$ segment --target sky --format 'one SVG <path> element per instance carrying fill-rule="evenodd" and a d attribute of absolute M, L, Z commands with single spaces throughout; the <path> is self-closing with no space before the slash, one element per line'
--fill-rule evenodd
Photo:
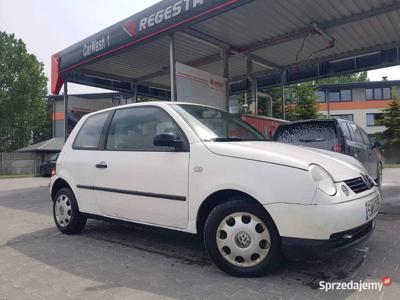
<path fill-rule="evenodd" d="M 58 52 L 79 41 L 140 11 L 160 1 L 161 0 L 0 0 L 0 31 L 4 31 L 15 34 L 17 38 L 21 38 L 27 45 L 28 52 L 35 54 L 40 62 L 44 62 L 46 76 L 50 79 L 51 61 L 51 55 Z M 94 92 L 102 90 L 78 85 L 71 85 L 69 87 L 69 93 Z M 48 90 L 50 91 L 50 80 Z"/>
<path fill-rule="evenodd" d="M 0 30 L 15 34 L 17 38 L 21 38 L 27 45 L 28 51 L 36 55 L 39 60 L 45 64 L 45 73 L 50 79 L 51 55 L 101 30 L 160 1 L 158 0 L 0 0 Z M 390 80 L 400 79 L 400 66 L 370 71 L 369 76 L 370 80 L 381 80 L 384 75 Z M 94 92 L 101 90 L 77 85 L 69 85 L 69 93 Z"/>

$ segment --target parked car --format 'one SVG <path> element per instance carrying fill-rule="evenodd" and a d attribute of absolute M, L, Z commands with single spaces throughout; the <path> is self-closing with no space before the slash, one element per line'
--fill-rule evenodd
<path fill-rule="evenodd" d="M 359 127 L 356 123 L 342 119 L 326 119 L 322 120 L 312 120 L 300 121 L 281 125 L 277 130 L 273 138 L 274 141 L 304 146 L 332 151 L 352 156 L 359 160 L 378 185 L 382 183 L 382 172 L 383 166 L 382 157 L 379 151 L 379 144 L 372 142 L 370 138 L 363 129 Z"/>
<path fill-rule="evenodd" d="M 98 217 L 116 219 L 162 227 L 201 235 L 211 258 L 219 268 L 234 276 L 256 276 L 269 271 L 278 265 L 284 254 L 291 256 L 303 253 L 318 255 L 353 245 L 369 236 L 374 228 L 374 219 L 377 214 L 381 195 L 367 172 L 354 158 L 344 155 L 333 158 L 323 151 L 268 141 L 254 128 L 231 114 L 211 107 L 175 102 L 151 102 L 115 107 L 84 116 L 73 130 L 61 152 L 50 185 L 55 224 L 62 233 L 69 234 L 78 233 L 84 228 L 87 218 Z"/>
<path fill-rule="evenodd" d="M 56 162 L 59 155 L 59 153 L 57 153 L 53 155 L 47 160 L 40 165 L 40 175 L 43 177 L 47 176 L 51 176 L 52 169 L 56 166 Z"/>

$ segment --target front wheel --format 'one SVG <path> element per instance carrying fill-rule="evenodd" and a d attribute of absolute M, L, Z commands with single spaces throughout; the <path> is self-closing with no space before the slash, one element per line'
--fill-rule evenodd
<path fill-rule="evenodd" d="M 81 232 L 86 224 L 87 218 L 79 212 L 78 204 L 74 195 L 70 188 L 61 188 L 56 194 L 53 200 L 53 212 L 54 220 L 58 229 L 63 233 L 68 234 L 73 234 Z"/>
<path fill-rule="evenodd" d="M 272 270 L 279 264 L 281 257 L 280 237 L 274 223 L 267 213 L 263 211 L 257 206 L 245 200 L 234 200 L 218 205 L 210 214 L 206 222 L 204 233 L 204 237 L 205 245 L 211 258 L 220 269 L 233 276 L 246 277 L 258 276 Z"/>

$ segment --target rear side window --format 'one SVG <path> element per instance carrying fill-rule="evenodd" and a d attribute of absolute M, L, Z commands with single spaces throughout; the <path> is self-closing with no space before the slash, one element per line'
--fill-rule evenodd
<path fill-rule="evenodd" d="M 353 141 L 363 144 L 364 144 L 364 142 L 361 131 L 360 130 L 357 126 L 357 125 L 351 123 L 350 122 L 349 127 L 352 132 L 354 139 L 353 137 Z"/>
<path fill-rule="evenodd" d="M 348 127 L 346 123 L 346 122 L 339 121 L 340 126 L 342 130 L 343 134 L 346 138 L 351 140 L 351 135 Z"/>
<path fill-rule="evenodd" d="M 337 144 L 337 136 L 335 126 L 333 122 L 306 122 L 302 123 L 284 125 L 279 127 L 274 139 L 278 142 L 288 143 L 298 145 L 302 145 L 310 147 L 328 150 L 332 150 L 333 146 Z"/>
<path fill-rule="evenodd" d="M 371 141 L 369 137 L 364 130 L 360 129 L 359 129 L 361 133 L 365 146 L 366 145 L 370 147 L 372 146 L 372 145 Z"/>
<path fill-rule="evenodd" d="M 73 147 L 75 149 L 97 149 L 99 146 L 102 132 L 109 115 L 109 111 L 105 113 L 101 113 L 89 117 L 82 126 L 74 142 Z"/>

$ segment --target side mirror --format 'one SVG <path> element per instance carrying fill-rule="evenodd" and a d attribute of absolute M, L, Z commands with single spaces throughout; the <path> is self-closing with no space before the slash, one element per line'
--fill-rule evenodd
<path fill-rule="evenodd" d="M 373 147 L 375 148 L 379 148 L 377 149 L 381 148 L 382 144 L 381 146 L 381 143 L 377 142 L 374 142 Z"/>
<path fill-rule="evenodd" d="M 175 149 L 179 149 L 183 146 L 183 142 L 182 140 L 178 140 L 176 136 L 174 134 L 170 133 L 161 133 L 163 134 L 156 135 L 154 138 L 153 143 L 155 146 L 162 147 L 174 147 Z"/>

